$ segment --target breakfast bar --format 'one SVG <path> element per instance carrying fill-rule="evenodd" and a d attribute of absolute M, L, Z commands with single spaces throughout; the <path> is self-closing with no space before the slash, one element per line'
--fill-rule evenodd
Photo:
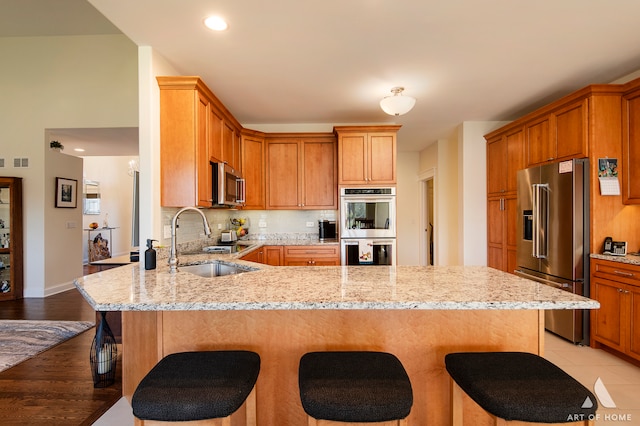
<path fill-rule="evenodd" d="M 158 270 L 146 271 L 136 263 L 76 279 L 76 286 L 96 311 L 123 311 L 123 393 L 129 399 L 142 377 L 165 355 L 181 351 L 231 349 L 248 349 L 260 354 L 262 362 L 257 385 L 257 416 L 259 426 L 304 425 L 307 421 L 298 396 L 297 371 L 299 359 L 305 352 L 323 350 L 374 350 L 394 353 L 405 366 L 413 387 L 414 401 L 408 421 L 414 425 L 449 425 L 449 378 L 444 367 L 444 355 L 456 351 L 524 351 L 542 355 L 544 348 L 544 309 L 596 309 L 598 302 L 487 267 L 443 266 L 430 267 L 394 266 L 274 267 L 218 256 L 181 256 L 182 264 L 221 262 L 251 269 L 244 273 L 208 278 L 183 270 L 173 274 L 160 261 Z M 489 419 L 471 400 L 465 402 L 465 417 L 474 425 L 488 424 Z"/>

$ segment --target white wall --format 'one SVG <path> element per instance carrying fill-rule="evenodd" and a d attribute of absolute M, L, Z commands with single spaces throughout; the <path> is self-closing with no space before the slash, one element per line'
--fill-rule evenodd
<path fill-rule="evenodd" d="M 420 253 L 420 239 L 423 235 L 420 225 L 420 216 L 421 212 L 420 199 L 420 183 L 418 180 L 419 156 L 417 152 L 398 152 L 397 157 L 397 258 L 397 265 L 419 265 L 420 261 L 419 257 Z"/>
<path fill-rule="evenodd" d="M 108 218 L 108 226 L 118 228 L 111 231 L 112 235 L 109 245 L 112 256 L 127 255 L 131 249 L 132 214 L 133 198 L 133 177 L 129 175 L 129 161 L 138 159 L 135 157 L 112 156 L 101 156 L 97 157 L 83 157 L 84 161 L 83 175 L 85 179 L 99 182 L 100 197 L 100 215 L 83 215 L 82 228 L 86 230 L 91 222 L 97 222 L 102 228 L 104 220 Z M 88 234 L 85 230 L 83 234 L 83 262 L 88 263 Z M 108 239 L 108 231 L 101 236 Z M 96 237 L 96 233 L 92 231 L 91 236 Z"/>
<path fill-rule="evenodd" d="M 464 122 L 458 128 L 458 163 L 457 167 L 459 187 L 458 196 L 459 229 L 458 238 L 459 248 L 458 257 L 463 265 L 487 265 L 487 254 L 486 177 L 486 142 L 484 135 L 497 128 L 507 124 L 507 122 Z"/>
<path fill-rule="evenodd" d="M 53 210 L 50 192 L 53 187 L 47 170 L 55 170 L 56 157 L 49 156 L 48 140 L 45 129 L 95 127 L 136 127 L 138 121 L 137 54 L 135 46 L 125 36 L 117 35 L 99 36 L 27 37 L 0 37 L 0 56 L 2 60 L 0 71 L 0 157 L 5 159 L 9 166 L 0 170 L 1 175 L 22 177 L 24 194 L 24 224 L 25 297 L 42 297 L 60 290 L 65 285 L 70 289 L 82 261 L 82 236 L 77 239 L 73 248 L 66 247 L 69 252 L 78 253 L 77 258 L 60 262 L 60 239 L 48 231 L 49 227 L 60 229 L 56 218 L 64 209 Z M 30 168 L 12 168 L 13 157 L 27 157 L 30 161 Z M 74 214 L 72 220 L 77 220 L 79 228 L 81 219 Z M 79 171 L 76 178 L 81 181 L 83 173 Z M 46 240 L 53 237 L 57 242 Z M 65 173 L 62 177 L 72 177 Z"/>

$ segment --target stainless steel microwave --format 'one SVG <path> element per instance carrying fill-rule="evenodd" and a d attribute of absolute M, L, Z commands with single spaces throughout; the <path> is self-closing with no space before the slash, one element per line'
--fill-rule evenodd
<path fill-rule="evenodd" d="M 245 203 L 246 191 L 246 184 L 239 171 L 234 169 L 225 163 L 211 162 L 212 170 L 212 200 L 213 207 L 236 207 L 241 206 Z"/>

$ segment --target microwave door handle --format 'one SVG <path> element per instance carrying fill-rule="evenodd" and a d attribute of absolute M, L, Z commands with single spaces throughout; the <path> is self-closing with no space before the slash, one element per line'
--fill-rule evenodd
<path fill-rule="evenodd" d="M 236 181 L 236 185 L 238 190 L 237 193 L 239 198 L 236 201 L 239 203 L 245 203 L 246 201 L 246 183 L 245 179 L 237 179 Z"/>

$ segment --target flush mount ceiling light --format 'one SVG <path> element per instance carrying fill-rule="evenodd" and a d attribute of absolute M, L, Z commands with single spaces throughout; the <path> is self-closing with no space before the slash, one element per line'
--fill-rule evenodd
<path fill-rule="evenodd" d="M 415 106 L 416 99 L 408 96 L 401 96 L 404 89 L 403 87 L 395 87 L 391 89 L 393 96 L 384 97 L 380 102 L 381 109 L 386 113 L 390 115 L 397 116 L 405 114 L 411 110 Z"/>
<path fill-rule="evenodd" d="M 204 20 L 204 24 L 210 29 L 216 31 L 223 31 L 227 29 L 228 25 L 224 19 L 218 16 L 210 16 Z"/>

